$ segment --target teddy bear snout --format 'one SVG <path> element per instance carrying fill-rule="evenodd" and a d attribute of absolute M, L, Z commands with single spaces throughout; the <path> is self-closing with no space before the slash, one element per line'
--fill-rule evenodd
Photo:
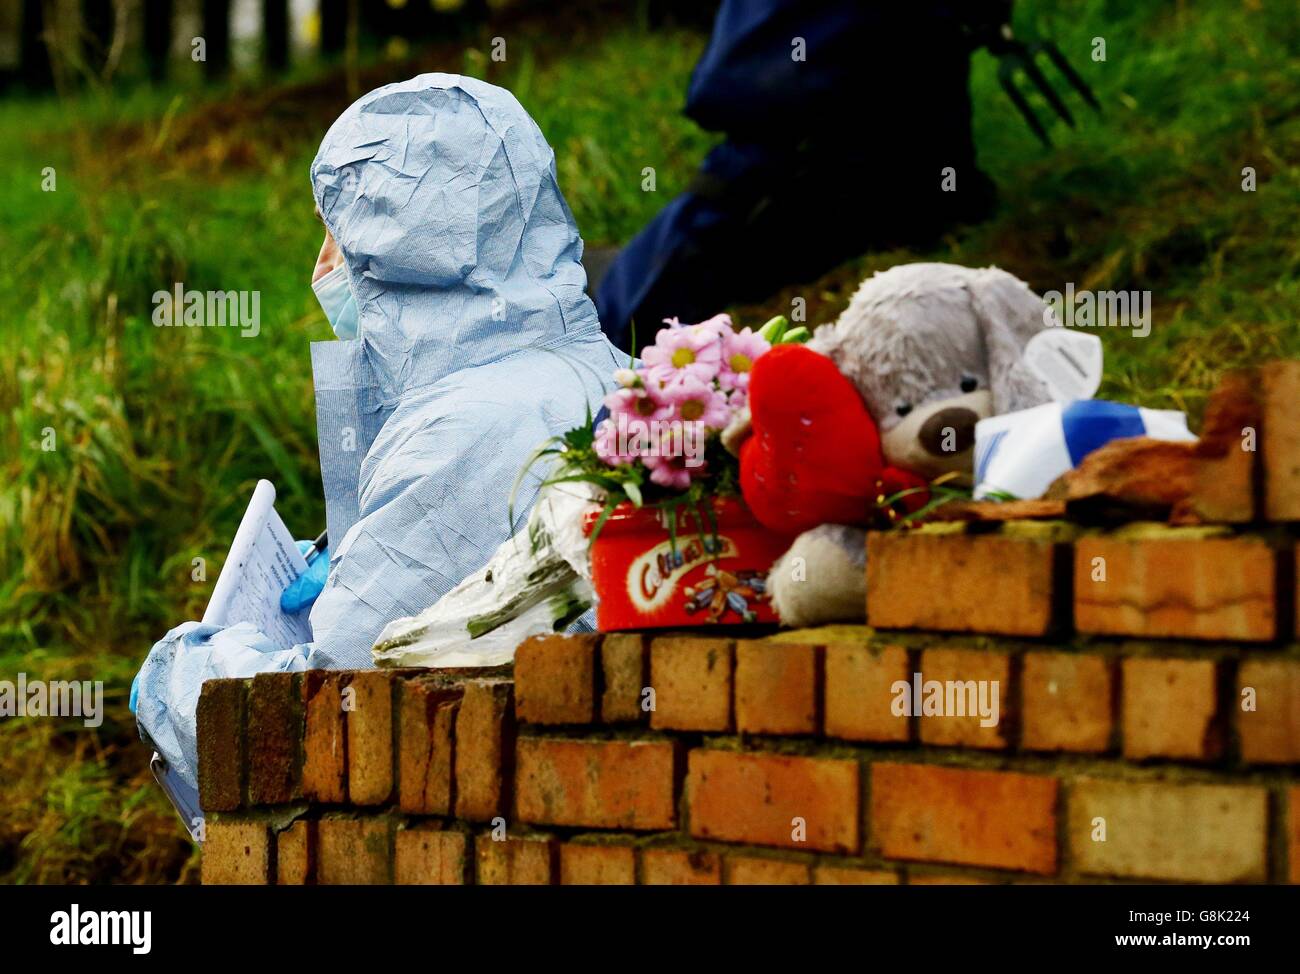
<path fill-rule="evenodd" d="M 975 426 L 980 417 L 976 412 L 964 407 L 950 407 L 939 410 L 925 421 L 918 435 L 919 442 L 928 453 L 935 456 L 952 456 L 964 453 L 973 446 L 975 438 Z"/>

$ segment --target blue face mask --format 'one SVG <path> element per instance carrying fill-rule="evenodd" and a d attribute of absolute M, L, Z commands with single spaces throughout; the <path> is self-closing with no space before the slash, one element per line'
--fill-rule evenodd
<path fill-rule="evenodd" d="M 357 305 L 351 290 L 346 270 L 346 265 L 341 264 L 333 270 L 313 283 L 312 288 L 336 336 L 341 340 L 357 339 L 359 314 Z"/>

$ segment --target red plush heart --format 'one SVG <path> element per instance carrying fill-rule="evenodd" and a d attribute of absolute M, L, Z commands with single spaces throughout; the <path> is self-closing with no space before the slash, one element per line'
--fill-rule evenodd
<path fill-rule="evenodd" d="M 746 502 L 759 521 L 774 532 L 797 533 L 824 523 L 868 526 L 883 517 L 876 500 L 904 489 L 924 486 L 925 480 L 905 470 L 884 466 L 878 430 L 854 386 L 827 357 L 799 345 L 779 345 L 761 356 L 754 365 L 749 387 L 752 433 L 740 451 L 741 487 Z M 916 511 L 926 500 L 924 491 L 905 497 L 898 506 L 907 511 Z"/>
<path fill-rule="evenodd" d="M 855 388 L 829 358 L 800 345 L 778 345 L 756 360 L 748 389 L 753 433 L 741 449 L 741 486 L 747 504 L 761 523 L 775 531 L 795 533 L 823 523 L 867 524 L 883 466 L 878 431 Z"/>

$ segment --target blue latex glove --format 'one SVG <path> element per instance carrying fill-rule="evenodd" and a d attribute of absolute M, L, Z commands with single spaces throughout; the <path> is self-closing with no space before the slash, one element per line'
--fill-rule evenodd
<path fill-rule="evenodd" d="M 329 548 L 320 551 L 310 560 L 306 572 L 293 581 L 282 593 L 280 604 L 283 612 L 293 614 L 311 606 L 322 591 L 327 577 L 329 565 Z M 313 545 L 313 541 L 297 541 L 300 553 L 306 555 Z"/>

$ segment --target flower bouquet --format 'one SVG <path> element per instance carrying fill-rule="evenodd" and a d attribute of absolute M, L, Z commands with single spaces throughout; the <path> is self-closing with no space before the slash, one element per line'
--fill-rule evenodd
<path fill-rule="evenodd" d="M 775 318 L 760 330 L 736 329 L 726 314 L 690 326 L 670 319 L 640 362 L 615 374 L 619 388 L 608 395 L 595 422 L 570 431 L 538 454 L 555 456 L 556 466 L 546 485 L 581 483 L 591 488 L 597 505 L 584 516 L 599 627 L 602 631 L 716 623 L 776 622 L 766 592 L 766 571 L 793 539 L 762 528 L 740 497 L 738 462 L 723 446 L 722 433 L 743 415 L 753 364 L 776 343 L 807 340 L 806 328 L 789 330 L 785 318 Z"/>
<path fill-rule="evenodd" d="M 542 461 L 550 464 L 524 529 L 501 545 L 487 564 L 417 616 L 393 621 L 371 649 L 377 666 L 467 666 L 508 662 L 524 637 L 564 630 L 596 603 L 600 630 L 777 621 L 767 598 L 766 572 L 793 539 L 762 528 L 740 498 L 738 461 L 721 444 L 721 434 L 744 410 L 751 367 L 773 344 L 805 341 L 810 333 L 777 317 L 758 331 L 734 329 L 730 317 L 722 315 L 691 326 L 670 320 L 640 362 L 615 374 L 617 388 L 607 396 L 597 417 L 588 412 L 584 424 L 541 445 L 521 470 L 512 491 L 512 503 L 526 477 Z"/>

